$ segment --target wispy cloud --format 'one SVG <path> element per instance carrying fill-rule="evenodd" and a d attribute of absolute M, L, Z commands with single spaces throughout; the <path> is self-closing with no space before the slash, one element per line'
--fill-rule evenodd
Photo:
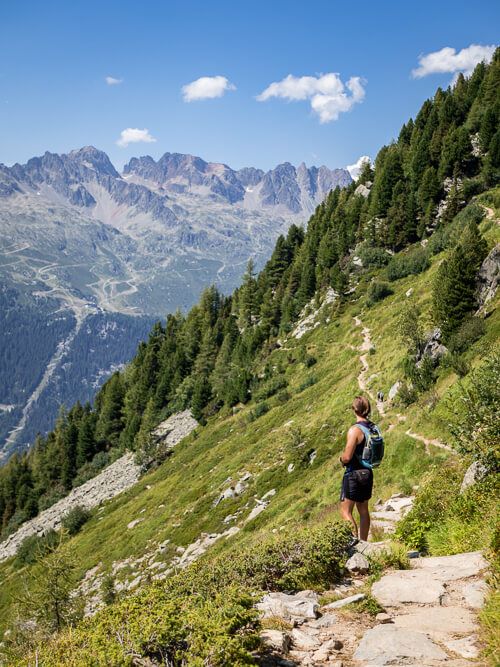
<path fill-rule="evenodd" d="M 147 143 L 153 143 L 157 140 L 150 134 L 148 129 L 126 128 L 121 132 L 120 137 L 116 142 L 117 145 L 124 148 L 133 143 L 138 143 L 142 142 Z"/>
<path fill-rule="evenodd" d="M 106 84 L 110 86 L 113 86 L 121 84 L 124 80 L 121 78 L 117 78 L 110 76 L 106 76 L 105 79 Z"/>
<path fill-rule="evenodd" d="M 365 155 L 360 157 L 354 164 L 348 165 L 345 167 L 350 174 L 354 181 L 357 179 L 360 173 L 363 166 L 366 162 L 371 163 L 370 157 Z"/>
<path fill-rule="evenodd" d="M 236 90 L 236 87 L 224 76 L 217 75 L 212 77 L 201 77 L 194 81 L 182 87 L 183 98 L 185 102 L 189 102 L 222 97 L 226 91 Z"/>
<path fill-rule="evenodd" d="M 459 51 L 450 47 L 445 47 L 440 50 L 426 54 L 421 55 L 418 59 L 419 66 L 411 71 L 413 78 L 421 78 L 431 74 L 442 73 L 457 73 L 462 72 L 466 75 L 470 75 L 478 63 L 482 61 L 490 61 L 497 46 L 492 45 L 483 45 L 471 44 L 471 45 Z"/>
<path fill-rule="evenodd" d="M 264 91 L 257 96 L 257 100 L 261 102 L 266 101 L 274 97 L 291 101 L 309 100 L 312 110 L 319 118 L 321 123 L 326 123 L 337 120 L 340 114 L 351 110 L 354 104 L 362 102 L 365 96 L 364 80 L 359 77 L 351 77 L 344 85 L 338 73 L 328 73 L 323 75 L 298 77 L 289 75 L 280 81 L 271 83 Z"/>

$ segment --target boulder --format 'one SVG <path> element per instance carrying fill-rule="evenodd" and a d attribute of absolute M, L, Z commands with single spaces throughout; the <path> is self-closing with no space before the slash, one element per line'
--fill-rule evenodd
<path fill-rule="evenodd" d="M 448 655 L 423 633 L 400 628 L 390 624 L 383 624 L 370 629 L 365 633 L 354 654 L 354 659 L 372 666 L 402 664 L 416 664 L 421 665 L 430 664 L 434 660 L 446 660 Z"/>
<path fill-rule="evenodd" d="M 471 577 L 479 574 L 488 567 L 488 564 L 480 551 L 474 552 L 463 553 L 450 556 L 430 557 L 415 559 L 412 562 L 412 567 L 416 569 L 422 569 L 426 570 L 427 576 L 432 577 L 439 581 L 448 582 Z"/>
<path fill-rule="evenodd" d="M 289 634 L 283 631 L 270 629 L 262 631 L 260 635 L 262 642 L 269 648 L 280 653 L 287 653 L 291 646 L 291 639 Z"/>
<path fill-rule="evenodd" d="M 370 568 L 369 560 L 361 553 L 356 552 L 350 557 L 346 563 L 345 567 L 349 572 L 354 573 L 364 574 L 368 572 Z"/>
<path fill-rule="evenodd" d="M 440 358 L 446 354 L 448 350 L 441 342 L 441 329 L 437 327 L 427 335 L 425 344 L 423 350 L 418 356 L 416 364 L 418 368 L 422 363 L 424 358 L 427 357 L 431 359 L 435 365 L 437 364 Z"/>
<path fill-rule="evenodd" d="M 402 385 L 401 381 L 397 380 L 391 387 L 388 393 L 388 397 L 389 401 L 393 401 L 397 395 Z"/>
<path fill-rule="evenodd" d="M 471 486 L 482 479 L 486 475 L 488 471 L 487 467 L 479 461 L 474 461 L 468 468 L 464 476 L 461 486 L 460 490 L 460 494 L 462 494 Z"/>
<path fill-rule="evenodd" d="M 263 618 L 278 617 L 288 621 L 300 621 L 314 619 L 318 616 L 318 610 L 319 606 L 317 596 L 313 597 L 302 597 L 300 594 L 290 595 L 278 592 L 273 592 L 265 595 L 261 601 L 255 606 L 262 614 Z"/>

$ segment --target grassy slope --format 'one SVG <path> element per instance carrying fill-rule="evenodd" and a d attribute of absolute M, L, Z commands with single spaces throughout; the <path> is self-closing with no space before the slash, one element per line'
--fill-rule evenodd
<path fill-rule="evenodd" d="M 396 323 L 408 287 L 414 288 L 413 296 L 428 315 L 431 296 L 430 287 L 442 255 L 438 255 L 424 274 L 403 279 L 393 284 L 394 294 L 370 309 L 366 309 L 363 293 L 371 276 L 363 276 L 354 300 L 340 308 L 334 304 L 323 318 L 322 325 L 298 341 L 292 338 L 272 354 L 274 364 L 285 367 L 291 399 L 281 406 L 275 397 L 268 400 L 271 411 L 249 424 L 248 417 L 252 403 L 236 414 L 219 414 L 177 446 L 172 457 L 157 470 L 147 475 L 132 489 L 106 504 L 72 540 L 83 573 L 100 562 L 108 568 L 114 560 L 140 556 L 155 544 L 170 538 L 172 546 L 162 557 L 169 561 L 178 545 L 187 546 L 203 533 L 221 532 L 227 528 L 222 519 L 248 504 L 239 519 L 244 518 L 254 506 L 253 496 L 260 497 L 273 488 L 277 491 L 266 510 L 234 537 L 218 542 L 212 549 L 219 551 L 234 543 L 247 543 L 258 538 L 260 531 L 268 531 L 291 522 L 311 521 L 336 510 L 342 470 L 337 460 L 352 416 L 348 408 L 353 396 L 358 393 L 359 353 L 356 349 L 361 343 L 361 329 L 354 325 L 353 317 L 358 314 L 371 331 L 376 353 L 368 355 L 370 374 L 378 373 L 371 390 L 388 389 L 400 376 L 399 364 L 405 351 L 396 334 Z M 387 453 L 382 467 L 375 473 L 375 500 L 397 491 L 409 491 L 433 461 L 450 454 L 432 447 L 430 456 L 426 455 L 422 444 L 404 434 L 407 428 L 429 436 L 447 438 L 441 400 L 432 412 L 419 402 L 408 409 L 406 424 L 398 424 L 393 410 L 380 423 L 386 430 Z M 0 565 L 0 633 L 8 621 L 10 601 L 21 584 L 24 574 L 9 561 Z M 213 509 L 213 502 L 227 485 L 229 475 L 236 481 L 245 470 L 253 474 L 245 494 L 238 498 L 224 501 Z M 449 371 L 442 371 L 435 387 L 442 398 L 457 378 Z M 498 340 L 500 324 L 496 309 L 487 320 L 487 341 Z M 319 361 L 309 370 L 297 359 L 303 346 Z M 489 245 L 499 240 L 500 227 L 483 222 Z M 299 386 L 310 376 L 317 378 L 317 383 L 299 392 Z M 136 518 L 145 519 L 130 531 L 126 525 Z M 311 465 L 306 455 L 312 448 L 318 452 Z M 288 474 L 287 467 L 290 462 L 295 462 L 295 470 Z M 389 433 L 387 428 L 390 423 L 396 424 Z M 297 449 L 298 441 L 306 443 Z"/>

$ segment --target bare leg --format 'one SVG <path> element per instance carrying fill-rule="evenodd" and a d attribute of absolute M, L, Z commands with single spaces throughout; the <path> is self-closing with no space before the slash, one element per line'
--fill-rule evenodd
<path fill-rule="evenodd" d="M 352 530 L 354 537 L 358 538 L 358 528 L 352 513 L 355 505 L 354 501 L 347 499 L 341 500 L 340 508 L 340 512 L 343 519 L 350 522 L 352 525 Z"/>
<path fill-rule="evenodd" d="M 356 507 L 359 513 L 360 517 L 360 539 L 367 542 L 370 526 L 370 516 L 368 506 L 368 501 L 363 502 L 356 502 Z"/>

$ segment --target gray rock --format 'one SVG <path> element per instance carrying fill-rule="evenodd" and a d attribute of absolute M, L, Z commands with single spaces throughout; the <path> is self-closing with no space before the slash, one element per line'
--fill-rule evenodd
<path fill-rule="evenodd" d="M 423 632 L 438 640 L 451 638 L 455 635 L 469 633 L 473 632 L 476 626 L 475 617 L 469 610 L 454 606 L 435 606 L 437 607 L 414 608 L 410 612 L 395 616 L 392 620 L 397 627 Z"/>
<path fill-rule="evenodd" d="M 388 393 L 388 397 L 389 401 L 393 401 L 397 395 L 402 385 L 402 384 L 398 379 L 391 387 Z"/>
<path fill-rule="evenodd" d="M 479 650 L 476 643 L 476 637 L 472 635 L 467 637 L 451 640 L 444 643 L 444 644 L 448 649 L 466 659 L 474 659 L 479 657 Z"/>
<path fill-rule="evenodd" d="M 349 572 L 354 573 L 364 574 L 368 572 L 370 568 L 369 560 L 361 553 L 356 552 L 353 556 L 350 557 L 346 563 L 345 567 Z"/>
<path fill-rule="evenodd" d="M 365 633 L 354 654 L 354 659 L 372 666 L 403 664 L 412 664 L 425 665 L 434 660 L 446 660 L 448 655 L 423 633 L 400 628 L 390 624 L 383 624 L 370 629 Z"/>
<path fill-rule="evenodd" d="M 392 623 L 393 621 L 392 617 L 388 614 L 384 612 L 381 612 L 376 615 L 376 621 L 381 624 L 383 624 Z"/>
<path fill-rule="evenodd" d="M 425 357 L 430 358 L 434 364 L 437 364 L 440 358 L 446 354 L 448 350 L 441 342 L 441 329 L 437 327 L 427 335 L 425 344 L 423 350 L 417 357 L 416 364 L 419 368 Z"/>
<path fill-rule="evenodd" d="M 398 571 L 387 574 L 372 585 L 372 594 L 381 605 L 391 607 L 407 603 L 430 604 L 439 604 L 442 597 L 445 593 L 445 589 L 442 582 L 433 580 L 425 571 L 419 572 L 410 570 L 408 571 Z"/>
<path fill-rule="evenodd" d="M 289 634 L 283 631 L 270 629 L 271 630 L 265 630 L 261 632 L 260 636 L 264 644 L 272 650 L 282 653 L 287 653 L 291 646 L 291 639 Z"/>
<path fill-rule="evenodd" d="M 291 637 L 292 643 L 294 647 L 299 650 L 307 650 L 316 649 L 321 646 L 321 642 L 316 636 L 312 635 L 307 632 L 303 630 L 298 628 L 294 628 L 291 632 Z"/>
<path fill-rule="evenodd" d="M 467 606 L 473 609 L 481 609 L 484 605 L 485 598 L 488 590 L 488 585 L 482 580 L 476 581 L 467 584 L 462 590 L 462 596 Z"/>
<path fill-rule="evenodd" d="M 488 303 L 493 299 L 497 291 L 500 280 L 500 243 L 498 243 L 491 251 L 483 262 L 479 271 L 477 282 L 476 300 L 480 313 Z"/>
<path fill-rule="evenodd" d="M 463 494 L 469 487 L 473 485 L 477 482 L 484 478 L 488 471 L 487 467 L 479 461 L 474 461 L 468 468 L 464 476 L 460 489 L 460 494 Z"/>
<path fill-rule="evenodd" d="M 478 575 L 488 567 L 488 564 L 480 551 L 464 553 L 449 556 L 420 558 L 412 561 L 412 567 L 416 569 L 423 569 L 427 571 L 427 576 L 432 577 L 438 581 L 447 582 L 453 581 Z"/>
<path fill-rule="evenodd" d="M 353 603 L 360 601 L 366 598 L 366 595 L 362 593 L 359 593 L 328 604 L 323 607 L 327 611 L 341 608 Z"/>
<path fill-rule="evenodd" d="M 339 618 L 335 614 L 327 613 L 314 620 L 309 621 L 305 624 L 308 626 L 316 629 L 320 629 L 329 628 L 335 626 Z"/>
<path fill-rule="evenodd" d="M 278 617 L 290 621 L 311 619 L 315 619 L 318 615 L 318 610 L 319 606 L 317 596 L 313 597 L 302 597 L 298 594 L 294 595 L 288 595 L 284 593 L 275 592 L 266 594 L 261 601 L 255 606 L 262 614 L 263 618 Z"/>
<path fill-rule="evenodd" d="M 355 194 L 358 195 L 362 196 L 365 198 L 369 197 L 370 189 L 363 184 L 361 184 L 357 186 L 355 190 Z"/>

